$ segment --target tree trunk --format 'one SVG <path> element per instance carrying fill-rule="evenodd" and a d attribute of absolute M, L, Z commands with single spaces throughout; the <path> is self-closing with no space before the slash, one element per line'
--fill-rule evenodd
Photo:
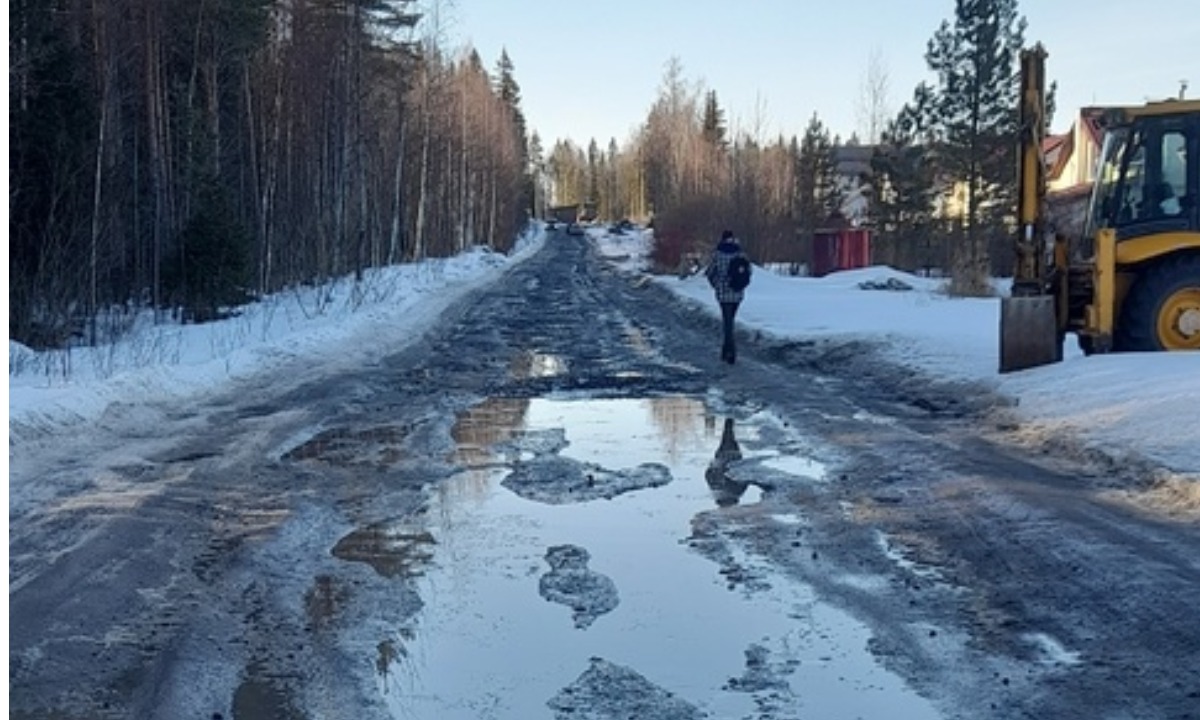
<path fill-rule="evenodd" d="M 421 260 L 425 254 L 425 241 L 426 209 L 428 192 L 429 160 L 432 126 L 432 120 L 430 82 L 429 71 L 425 69 L 422 115 L 423 116 L 417 204 L 417 213 L 414 236 L 413 253 L 413 260 Z"/>
<path fill-rule="evenodd" d="M 161 309 L 163 305 L 161 274 L 164 244 L 171 224 L 169 202 L 169 168 L 164 90 L 162 76 L 161 21 L 158 15 L 158 2 L 146 2 L 146 35 L 145 54 L 146 104 L 150 173 L 153 201 L 152 248 L 153 285 L 152 298 L 156 309 Z"/>
<path fill-rule="evenodd" d="M 93 178 L 93 197 L 91 219 L 89 263 L 89 297 L 87 313 L 89 320 L 89 343 L 94 346 L 97 342 L 98 290 L 98 269 L 104 175 L 104 160 L 108 139 L 109 112 L 112 65 L 107 53 L 105 25 L 97 8 L 93 4 L 93 39 L 95 60 L 98 66 L 100 78 L 99 102 L 100 106 Z"/>
<path fill-rule="evenodd" d="M 404 218 L 404 175 L 406 132 L 407 122 L 402 110 L 398 121 L 399 128 L 396 159 L 393 176 L 393 206 L 389 244 L 386 263 L 391 264 L 399 261 L 403 250 L 402 243 L 402 237 Z"/>

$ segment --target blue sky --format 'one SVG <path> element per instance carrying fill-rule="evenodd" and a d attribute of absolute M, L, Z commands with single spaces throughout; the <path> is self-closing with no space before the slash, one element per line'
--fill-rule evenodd
<path fill-rule="evenodd" d="M 952 18 L 955 0 L 820 0 L 603 0 L 458 0 L 443 8 L 448 33 L 454 45 L 472 44 L 492 71 L 504 47 L 513 61 L 526 118 L 548 147 L 555 138 L 569 137 L 581 146 L 594 136 L 604 147 L 612 136 L 622 143 L 647 114 L 671 57 L 679 58 L 686 80 L 715 91 L 732 125 L 748 132 L 758 127 L 766 136 L 800 134 L 814 111 L 835 132 L 845 137 L 858 128 L 857 105 L 870 54 L 877 49 L 889 74 L 890 104 L 897 109 L 921 80 L 932 79 L 924 63 L 925 46 L 943 19 Z M 1151 5 L 1103 0 L 1025 0 L 1018 9 L 1028 19 L 1027 41 L 1041 41 L 1049 52 L 1047 75 L 1059 85 L 1059 109 L 1053 129 L 1068 128 L 1073 108 L 1088 104 L 1138 103 L 1177 94 L 1180 80 L 1190 80 L 1189 97 L 1200 97 L 1200 15 L 1177 3 L 1172 12 L 1153 11 L 1154 22 L 1142 21 Z"/>

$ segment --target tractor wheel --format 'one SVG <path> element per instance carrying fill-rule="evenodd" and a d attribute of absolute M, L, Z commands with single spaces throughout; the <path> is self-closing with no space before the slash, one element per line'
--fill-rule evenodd
<path fill-rule="evenodd" d="M 1200 350 L 1200 256 L 1190 255 L 1166 259 L 1146 269 L 1138 278 L 1130 289 L 1120 314 L 1115 341 L 1116 349 L 1130 351 Z"/>
<path fill-rule="evenodd" d="M 1093 337 L 1085 335 L 1077 334 L 1076 337 L 1078 348 L 1086 355 L 1091 355 L 1095 353 L 1095 343 Z"/>

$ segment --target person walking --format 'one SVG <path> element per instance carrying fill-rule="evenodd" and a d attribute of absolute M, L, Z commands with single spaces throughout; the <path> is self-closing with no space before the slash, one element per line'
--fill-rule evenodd
<path fill-rule="evenodd" d="M 751 264 L 739 241 L 730 230 L 725 230 L 718 244 L 712 253 L 705 274 L 715 293 L 717 301 L 721 309 L 723 328 L 723 341 L 721 355 L 723 361 L 732 364 L 736 362 L 736 349 L 734 335 L 734 324 L 736 314 L 750 280 Z"/>

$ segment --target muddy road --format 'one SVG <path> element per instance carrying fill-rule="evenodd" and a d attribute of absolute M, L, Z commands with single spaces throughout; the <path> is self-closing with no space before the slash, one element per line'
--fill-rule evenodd
<path fill-rule="evenodd" d="M 1017 445 L 997 399 L 978 387 L 945 384 L 880 362 L 866 344 L 784 342 L 742 334 L 736 367 L 719 362 L 718 322 L 650 282 L 618 272 L 592 253 L 585 238 L 558 234 L 540 252 L 446 311 L 436 327 L 379 362 L 351 370 L 295 365 L 184 408 L 114 405 L 94 427 L 20 446 L 10 457 L 14 482 L 44 481 L 45 492 L 10 508 L 10 717 L 26 719 L 526 718 L 1200 718 L 1200 528 L 1122 500 L 1144 480 L 1133 467 L 1072 460 Z"/>

